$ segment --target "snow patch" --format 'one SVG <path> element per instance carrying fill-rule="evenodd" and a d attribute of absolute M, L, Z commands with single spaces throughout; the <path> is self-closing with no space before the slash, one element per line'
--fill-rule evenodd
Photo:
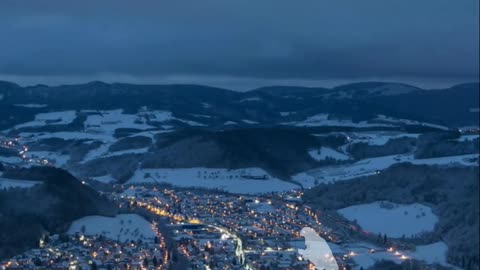
<path fill-rule="evenodd" d="M 406 205 L 398 204 L 387 202 L 373 202 L 373 203 L 350 206 L 337 211 L 344 217 L 351 221 L 355 221 L 365 230 L 374 233 L 386 234 L 388 236 L 398 238 L 404 236 L 409 237 L 414 236 L 423 232 L 429 232 L 433 231 L 435 225 L 438 221 L 438 217 L 433 213 L 430 207 L 417 203 Z"/>
<path fill-rule="evenodd" d="M 70 159 L 70 155 L 65 155 L 54 152 L 46 151 L 30 151 L 26 152 L 26 157 L 30 159 L 47 159 L 49 163 L 53 164 L 57 167 L 64 167 Z"/>
<path fill-rule="evenodd" d="M 321 147 L 320 149 L 316 150 L 312 150 L 308 152 L 310 156 L 314 159 L 318 161 L 326 160 L 328 158 L 336 160 L 346 160 L 350 159 L 350 157 L 331 148 L 325 147 Z"/>
<path fill-rule="evenodd" d="M 359 122 L 355 123 L 350 120 L 332 119 L 329 114 L 316 114 L 318 115 L 311 116 L 304 120 L 305 121 L 297 122 L 286 123 L 284 124 L 305 127 L 330 126 L 347 127 L 356 127 L 360 128 L 365 127 L 392 127 L 395 125 L 387 124 L 375 124 L 364 121 Z"/>
<path fill-rule="evenodd" d="M 64 111 L 56 112 L 42 113 L 36 114 L 35 119 L 34 121 L 29 122 L 21 124 L 15 126 L 16 129 L 27 127 L 37 127 L 47 125 L 66 125 L 71 123 L 75 120 L 76 116 L 76 112 L 72 110 L 73 111 Z"/>
<path fill-rule="evenodd" d="M 383 122 L 391 123 L 396 124 L 415 125 L 419 125 L 429 127 L 436 128 L 444 130 L 448 130 L 449 128 L 445 126 L 434 124 L 407 119 L 397 118 L 387 116 L 383 115 L 378 115 L 376 119 L 375 120 Z"/>
<path fill-rule="evenodd" d="M 411 255 L 417 259 L 422 260 L 430 264 L 434 264 L 435 263 L 448 266 L 447 259 L 447 253 L 448 249 L 447 245 L 443 242 L 438 242 L 427 245 L 422 245 L 416 246 L 416 250 Z"/>
<path fill-rule="evenodd" d="M 115 182 L 116 180 L 109 174 L 106 175 L 93 177 L 90 177 L 94 180 L 95 180 L 99 182 L 106 183 Z"/>
<path fill-rule="evenodd" d="M 17 107 L 34 108 L 44 108 L 48 106 L 47 104 L 15 104 L 13 105 Z"/>
<path fill-rule="evenodd" d="M 337 270 L 338 266 L 330 248 L 326 241 L 321 237 L 311 228 L 306 227 L 301 230 L 300 235 L 305 238 L 305 249 L 298 249 L 298 253 L 313 263 L 317 269 L 333 270 Z"/>
<path fill-rule="evenodd" d="M 152 227 L 152 224 L 139 215 L 133 214 L 122 214 L 114 217 L 94 216 L 90 216 L 84 217 L 73 222 L 68 231 L 68 234 L 73 234 L 78 233 L 88 235 L 102 235 L 110 239 L 122 242 L 127 242 L 132 240 L 137 241 L 141 240 L 144 242 L 153 242 L 156 235 Z"/>
<path fill-rule="evenodd" d="M 42 182 L 27 180 L 10 179 L 6 178 L 0 178 L 0 189 L 19 188 L 29 188 L 33 187 L 33 186 L 41 183 Z"/>
<path fill-rule="evenodd" d="M 249 124 L 258 124 L 258 122 L 250 120 L 244 119 L 242 119 L 243 122 Z"/>
<path fill-rule="evenodd" d="M 260 168 L 248 168 L 231 170 L 220 168 L 180 168 L 176 169 L 145 169 L 137 170 L 132 178 L 128 180 L 127 184 L 149 183 L 166 183 L 181 187 L 193 187 L 224 190 L 228 192 L 242 194 L 258 194 L 272 192 L 280 192 L 299 188 L 299 186 L 292 183 L 286 182 L 270 176 L 267 172 Z"/>
<path fill-rule="evenodd" d="M 306 174 L 312 176 L 317 183 L 332 183 L 338 181 L 342 181 L 381 173 L 381 171 L 397 163 L 408 163 L 420 165 L 456 166 L 477 166 L 478 154 L 473 154 L 423 159 L 415 159 L 413 154 L 405 154 L 403 155 L 394 155 L 371 158 L 361 160 L 352 164 L 346 164 L 324 167 L 316 169 L 306 172 Z"/>
<path fill-rule="evenodd" d="M 259 97 L 248 97 L 250 98 L 245 98 L 238 101 L 239 103 L 248 102 L 258 102 L 263 100 Z"/>

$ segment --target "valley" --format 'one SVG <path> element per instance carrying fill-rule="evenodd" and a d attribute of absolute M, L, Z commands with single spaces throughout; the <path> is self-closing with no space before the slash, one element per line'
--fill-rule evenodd
<path fill-rule="evenodd" d="M 34 269 L 40 267 L 55 269 L 191 269 L 312 269 L 329 260 L 339 269 L 412 269 L 432 267 L 436 269 L 478 269 L 478 259 L 473 251 L 478 245 L 478 213 L 472 192 L 478 191 L 479 141 L 478 117 L 469 110 L 478 107 L 473 98 L 478 97 L 478 84 L 463 85 L 433 92 L 398 84 L 353 84 L 330 89 L 294 89 L 286 87 L 261 88 L 243 93 L 201 86 L 145 86 L 94 82 L 88 84 L 53 87 L 39 86 L 27 88 L 4 83 L 0 91 L 4 97 L 0 102 L 5 117 L 0 121 L 0 225 L 5 235 L 0 252 L 0 267 L 7 269 Z M 444 97 L 461 92 L 472 94 L 472 100 L 452 105 L 450 113 L 436 108 L 406 111 L 406 104 L 390 104 L 391 96 L 401 100 L 415 97 L 419 103 L 424 95 L 446 102 Z M 329 249 L 317 248 L 328 253 L 321 256 L 305 247 L 308 239 L 323 239 Z M 22 236 L 12 233 L 18 225 L 32 234 Z M 303 228 L 314 231 L 305 237 Z"/>

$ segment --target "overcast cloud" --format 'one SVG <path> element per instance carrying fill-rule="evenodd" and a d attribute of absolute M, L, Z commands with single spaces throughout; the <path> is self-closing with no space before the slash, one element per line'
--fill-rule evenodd
<path fill-rule="evenodd" d="M 40 83 L 61 83 L 97 80 L 156 83 L 173 82 L 195 82 L 231 87 L 246 88 L 261 84 L 323 84 L 374 79 L 392 80 L 435 85 L 478 80 L 479 65 L 478 0 L 329 0 L 279 0 L 233 1 L 228 0 L 176 1 L 124 1 L 120 0 L 88 1 L 47 0 L 41 1 L 1 0 L 0 5 L 0 79 L 11 79 L 21 84 Z"/>

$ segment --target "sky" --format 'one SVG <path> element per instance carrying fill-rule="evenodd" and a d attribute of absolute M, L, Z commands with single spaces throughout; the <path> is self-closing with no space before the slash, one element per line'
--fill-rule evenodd
<path fill-rule="evenodd" d="M 357 81 L 394 81 L 408 83 L 427 88 L 444 87 L 463 82 L 479 81 L 479 0 L 304 0 L 300 1 L 282 0 L 237 1 L 233 0 L 176 0 L 172 1 L 152 0 L 85 0 L 81 1 L 57 0 L 30 1 L 26 0 L 1 0 L 0 5 L 0 80 L 7 80 L 26 85 L 42 83 L 52 85 L 94 81 L 144 83 L 197 83 L 224 87 L 236 90 L 244 90 L 267 85 L 281 85 L 330 86 Z"/>

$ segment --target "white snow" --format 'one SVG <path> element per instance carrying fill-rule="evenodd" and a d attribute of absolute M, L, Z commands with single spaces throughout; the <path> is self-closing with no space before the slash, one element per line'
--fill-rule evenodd
<path fill-rule="evenodd" d="M 297 112 L 280 112 L 280 115 L 284 117 L 289 116 L 296 113 Z"/>
<path fill-rule="evenodd" d="M 310 188 L 315 186 L 319 184 L 320 183 L 319 180 L 316 179 L 316 177 L 311 175 L 304 172 L 291 176 L 291 178 L 292 180 L 298 183 L 304 188 Z"/>
<path fill-rule="evenodd" d="M 341 246 L 336 246 L 336 250 L 334 252 L 347 254 L 357 265 L 354 269 L 359 269 L 363 266 L 363 269 L 367 269 L 374 265 L 375 263 L 383 260 L 387 261 L 391 261 L 398 264 L 402 262 L 400 253 L 395 254 L 395 252 L 389 252 L 382 248 L 378 248 L 378 247 L 368 243 L 361 242 L 357 243 L 351 243 Z M 368 252 L 372 249 L 376 251 L 374 253 Z M 332 247 L 334 244 L 328 243 Z"/>
<path fill-rule="evenodd" d="M 476 113 L 480 112 L 480 108 L 476 107 L 478 108 L 469 108 L 469 112 Z"/>
<path fill-rule="evenodd" d="M 473 166 L 478 164 L 473 159 L 478 158 L 478 154 L 473 154 L 423 159 L 415 159 L 413 154 L 405 154 L 401 155 L 395 155 L 364 159 L 352 164 L 346 164 L 324 167 L 306 172 L 304 173 L 310 176 L 319 183 L 330 183 L 357 178 L 359 177 L 377 174 L 386 169 L 394 164 L 403 162 L 421 165 L 457 166 Z M 306 175 L 300 175 L 304 177 Z M 313 182 L 309 180 L 308 182 Z"/>
<path fill-rule="evenodd" d="M 176 120 L 189 125 L 192 126 L 206 126 L 206 125 L 201 123 L 189 120 L 179 119 L 181 118 L 176 118 Z"/>
<path fill-rule="evenodd" d="M 64 155 L 56 152 L 44 151 L 30 151 L 26 152 L 26 158 L 37 159 L 46 159 L 57 167 L 61 167 L 65 166 L 70 159 L 70 155 Z"/>
<path fill-rule="evenodd" d="M 8 163 L 11 164 L 15 164 L 23 162 L 22 158 L 21 158 L 17 156 L 10 156 L 8 157 L 0 156 L 0 162 Z"/>
<path fill-rule="evenodd" d="M 242 119 L 243 122 L 249 124 L 258 124 L 258 122 L 246 119 Z"/>
<path fill-rule="evenodd" d="M 407 119 L 396 118 L 383 115 L 378 115 L 376 119 L 377 121 L 390 123 L 397 124 L 417 125 L 425 126 L 444 130 L 448 130 L 449 128 L 445 126 L 434 124 Z"/>
<path fill-rule="evenodd" d="M 82 233 L 82 226 L 85 231 L 84 235 L 102 235 L 110 239 L 122 242 L 127 242 L 132 240 L 136 241 L 140 240 L 149 242 L 153 242 L 154 238 L 156 235 L 152 227 L 152 224 L 139 215 L 133 214 L 122 214 L 114 217 L 94 216 L 90 216 L 84 217 L 73 222 L 68 231 L 69 234 Z"/>
<path fill-rule="evenodd" d="M 325 160 L 328 158 L 336 160 L 346 160 L 350 159 L 350 157 L 331 148 L 327 147 L 321 147 L 320 149 L 316 150 L 312 150 L 308 152 L 310 156 L 314 159 L 318 161 Z"/>
<path fill-rule="evenodd" d="M 35 127 L 47 125 L 60 125 L 60 124 L 64 125 L 72 123 L 76 117 L 76 112 L 74 111 L 59 111 L 61 112 L 56 112 L 42 113 L 36 114 L 35 119 L 34 121 L 29 122 L 21 124 L 15 126 L 16 129 L 27 127 Z"/>
<path fill-rule="evenodd" d="M 103 157 L 107 157 L 118 156 L 128 154 L 143 154 L 147 152 L 148 152 L 149 148 L 150 147 L 146 147 L 144 148 L 130 149 L 108 153 L 102 156 Z"/>
<path fill-rule="evenodd" d="M 82 162 L 83 163 L 85 163 L 92 160 L 100 158 L 108 154 L 110 146 L 114 143 L 110 142 L 103 142 L 103 144 L 96 148 L 89 151 L 85 156 Z"/>
<path fill-rule="evenodd" d="M 447 245 L 443 242 L 437 242 L 427 245 L 422 245 L 416 246 L 416 250 L 410 254 L 411 256 L 417 259 L 422 260 L 426 262 L 431 264 L 436 263 L 443 265 L 449 265 L 447 262 L 447 253 L 448 249 Z"/>
<path fill-rule="evenodd" d="M 127 128 L 138 129 L 143 130 L 153 128 L 152 126 L 146 124 L 145 118 L 136 115 L 128 114 L 124 114 L 122 109 L 116 109 L 118 110 L 98 111 L 98 114 L 88 115 L 88 116 L 84 123 L 85 130 L 89 133 L 109 134 L 110 135 L 114 134 L 115 130 L 121 128 Z"/>
<path fill-rule="evenodd" d="M 224 190 L 228 192 L 242 194 L 257 194 L 271 192 L 277 192 L 290 190 L 299 188 L 299 186 L 292 183 L 286 182 L 270 176 L 262 168 L 248 168 L 231 170 L 220 168 L 179 168 L 175 169 L 145 169 L 137 170 L 134 175 L 126 184 L 145 183 L 166 183 L 181 187 L 193 187 Z M 252 179 L 256 177 L 260 178 L 265 177 L 265 179 Z"/>
<path fill-rule="evenodd" d="M 350 120 L 335 119 L 331 119 L 330 114 L 316 114 L 318 115 L 311 116 L 304 120 L 305 121 L 297 122 L 285 123 L 283 124 L 292 125 L 306 127 L 328 126 L 351 127 L 359 127 L 357 128 L 366 127 L 391 127 L 394 125 L 388 124 L 378 124 L 370 123 L 363 121 L 355 123 Z"/>
<path fill-rule="evenodd" d="M 105 183 L 115 182 L 116 180 L 109 174 L 106 175 L 93 177 L 90 177 L 95 180 L 100 182 Z"/>
<path fill-rule="evenodd" d="M 298 249 L 298 253 L 306 259 L 310 261 L 315 265 L 316 269 L 337 270 L 338 266 L 334 256 L 333 257 L 332 251 L 326 241 L 321 237 L 312 229 L 312 228 L 306 227 L 301 230 L 300 235 L 305 238 L 305 249 Z"/>
<path fill-rule="evenodd" d="M 254 209 L 257 213 L 271 213 L 275 212 L 275 210 L 270 204 L 262 202 L 258 203 L 248 203 L 247 205 L 250 209 Z"/>
<path fill-rule="evenodd" d="M 158 122 L 162 122 L 171 120 L 175 119 L 173 116 L 172 112 L 168 111 L 163 111 L 155 110 L 153 111 L 142 111 L 138 113 L 139 116 L 143 118 L 147 119 L 150 121 Z"/>
<path fill-rule="evenodd" d="M 197 114 L 190 113 L 190 115 L 197 117 L 204 118 L 211 118 L 213 117 L 209 115 Z"/>
<path fill-rule="evenodd" d="M 58 138 L 66 140 L 95 140 L 108 141 L 112 141 L 115 139 L 111 135 L 97 134 L 93 133 L 77 132 L 71 132 L 65 131 L 63 132 L 55 132 L 37 133 L 21 132 L 19 135 L 27 141 L 34 140 L 53 138 Z"/>
<path fill-rule="evenodd" d="M 248 97 L 250 98 L 245 98 L 238 101 L 239 102 L 241 103 L 246 102 L 257 102 L 262 101 L 262 98 L 258 97 Z"/>
<path fill-rule="evenodd" d="M 366 143 L 369 145 L 385 145 L 388 141 L 392 139 L 405 138 L 417 138 L 421 134 L 406 133 L 384 132 L 356 132 L 347 134 L 350 143 Z"/>
<path fill-rule="evenodd" d="M 1 178 L 0 176 L 0 189 L 19 188 L 28 188 L 32 187 L 37 184 L 39 184 L 42 182 L 27 180 L 21 180 L 15 179 Z"/>
<path fill-rule="evenodd" d="M 474 135 L 463 135 L 459 138 L 457 140 L 461 142 L 472 141 L 479 138 L 480 136 L 480 135 L 476 134 Z"/>
<path fill-rule="evenodd" d="M 446 262 L 446 256 L 447 246 L 442 241 L 427 245 L 421 245 L 416 247 L 416 251 L 404 250 L 388 250 L 369 243 L 361 242 L 357 242 L 355 243 L 347 243 L 340 246 L 340 245 L 329 243 L 328 244 L 334 254 L 344 254 L 351 258 L 356 264 L 354 269 L 359 270 L 360 268 L 367 269 L 374 265 L 377 262 L 384 260 L 393 262 L 399 264 L 408 259 L 412 259 L 424 261 L 428 263 L 438 263 L 448 267 L 452 266 Z M 369 252 L 373 250 L 375 252 Z"/>
<path fill-rule="evenodd" d="M 157 111 L 159 110 L 147 111 L 146 110 L 139 112 L 137 115 L 146 122 L 150 121 L 155 122 L 163 122 L 175 120 L 185 123 L 191 126 L 205 126 L 204 124 L 189 120 L 179 119 L 181 118 L 174 117 L 172 112 L 166 111 Z"/>
<path fill-rule="evenodd" d="M 47 107 L 47 104 L 15 104 L 13 105 L 19 107 L 32 108 L 43 108 Z"/>
<path fill-rule="evenodd" d="M 406 205 L 398 204 L 387 202 L 373 202 L 373 203 L 350 206 L 337 211 L 344 217 L 351 221 L 355 221 L 365 230 L 374 233 L 386 234 L 389 237 L 393 237 L 398 238 L 404 236 L 409 237 L 414 236 L 423 232 L 428 232 L 433 231 L 435 225 L 438 221 L 438 217 L 433 213 L 430 207 L 417 203 Z"/>

